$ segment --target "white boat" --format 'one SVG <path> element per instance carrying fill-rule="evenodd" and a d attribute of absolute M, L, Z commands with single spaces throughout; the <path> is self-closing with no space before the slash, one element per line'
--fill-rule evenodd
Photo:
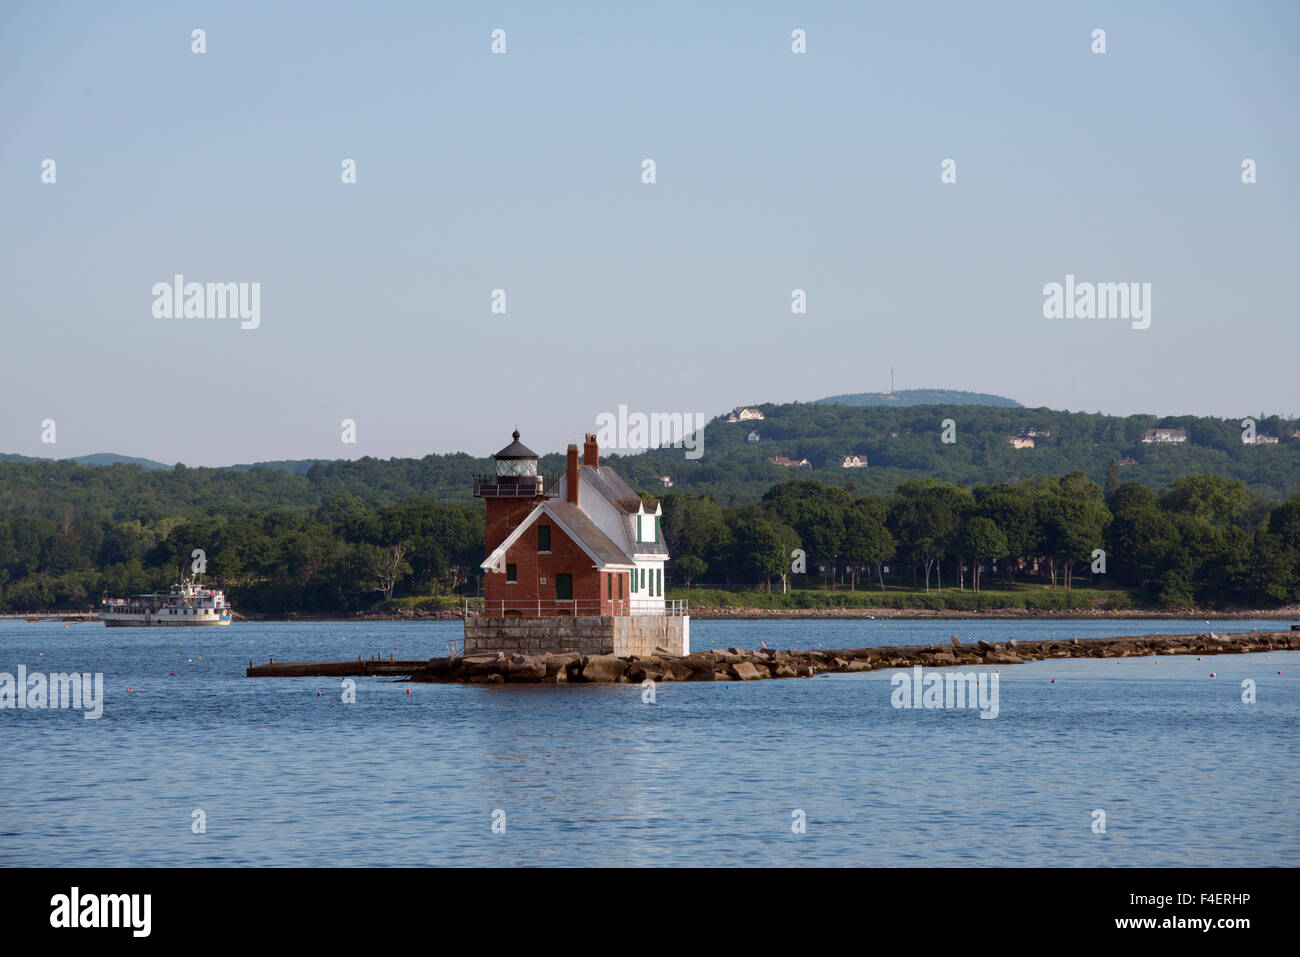
<path fill-rule="evenodd" d="M 99 618 L 107 626 L 211 626 L 230 625 L 233 612 L 222 590 L 206 588 L 191 580 L 183 578 L 180 584 L 172 585 L 168 593 L 146 594 L 127 599 L 103 598 Z"/>

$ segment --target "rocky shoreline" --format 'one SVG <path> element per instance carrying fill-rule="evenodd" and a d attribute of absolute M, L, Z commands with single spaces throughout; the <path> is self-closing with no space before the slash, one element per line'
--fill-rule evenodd
<path fill-rule="evenodd" d="M 736 681 L 804 677 L 825 673 L 853 673 L 884 669 L 978 665 L 1007 666 L 1048 659 L 1239 654 L 1254 652 L 1300 650 L 1300 631 L 1217 634 L 1148 635 L 1113 638 L 962 643 L 954 636 L 949 645 L 900 646 L 826 650 L 716 649 L 680 657 L 666 655 L 624 657 L 567 653 L 536 656 L 496 654 L 432 659 L 426 662 L 375 659 L 350 661 L 274 663 L 248 666 L 248 677 L 361 676 L 409 677 L 413 682 L 494 684 L 639 683 L 646 681 Z"/>

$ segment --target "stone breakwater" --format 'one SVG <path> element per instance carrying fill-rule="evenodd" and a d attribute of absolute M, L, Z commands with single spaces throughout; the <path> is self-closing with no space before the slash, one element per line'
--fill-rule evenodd
<path fill-rule="evenodd" d="M 1118 638 L 961 643 L 954 637 L 949 645 L 905 646 L 826 650 L 718 649 L 677 657 L 666 655 L 621 657 L 572 653 L 536 656 L 485 655 L 433 659 L 409 675 L 414 682 L 520 683 L 600 683 L 656 681 L 738 681 L 815 676 L 822 673 L 850 673 L 921 666 L 1004 665 L 1058 658 L 1116 658 L 1161 655 L 1212 655 L 1300 649 L 1300 632 L 1235 633 L 1231 634 L 1150 635 Z"/>
<path fill-rule="evenodd" d="M 577 652 L 531 656 L 499 654 L 403 661 L 376 657 L 364 660 L 249 664 L 247 677 L 367 676 L 374 677 L 407 677 L 414 682 L 499 684 L 510 683 L 606 683 L 654 681 L 738 681 L 815 676 L 822 673 L 852 673 L 883 669 L 977 665 L 1012 665 L 1044 659 L 1236 654 L 1271 651 L 1300 650 L 1300 631 L 1217 634 L 1151 635 L 1110 638 L 961 643 L 954 636 L 949 645 L 887 646 L 827 650 L 717 649 L 678 657 L 666 654 L 642 656 L 586 655 Z"/>

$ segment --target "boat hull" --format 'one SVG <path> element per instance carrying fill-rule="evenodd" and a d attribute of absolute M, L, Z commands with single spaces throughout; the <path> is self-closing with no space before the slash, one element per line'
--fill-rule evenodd
<path fill-rule="evenodd" d="M 168 620 L 124 619 L 106 618 L 101 616 L 100 620 L 108 627 L 210 627 L 227 626 L 232 623 L 230 619 L 205 621 L 201 620 L 187 621 Z"/>

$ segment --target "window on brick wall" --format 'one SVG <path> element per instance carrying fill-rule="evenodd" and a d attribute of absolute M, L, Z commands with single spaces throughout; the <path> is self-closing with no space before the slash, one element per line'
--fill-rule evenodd
<path fill-rule="evenodd" d="M 548 525 L 540 525 L 538 528 L 538 552 L 549 552 L 551 549 L 551 527 Z"/>
<path fill-rule="evenodd" d="M 506 583 L 517 583 L 517 565 L 513 564 L 506 564 Z"/>

